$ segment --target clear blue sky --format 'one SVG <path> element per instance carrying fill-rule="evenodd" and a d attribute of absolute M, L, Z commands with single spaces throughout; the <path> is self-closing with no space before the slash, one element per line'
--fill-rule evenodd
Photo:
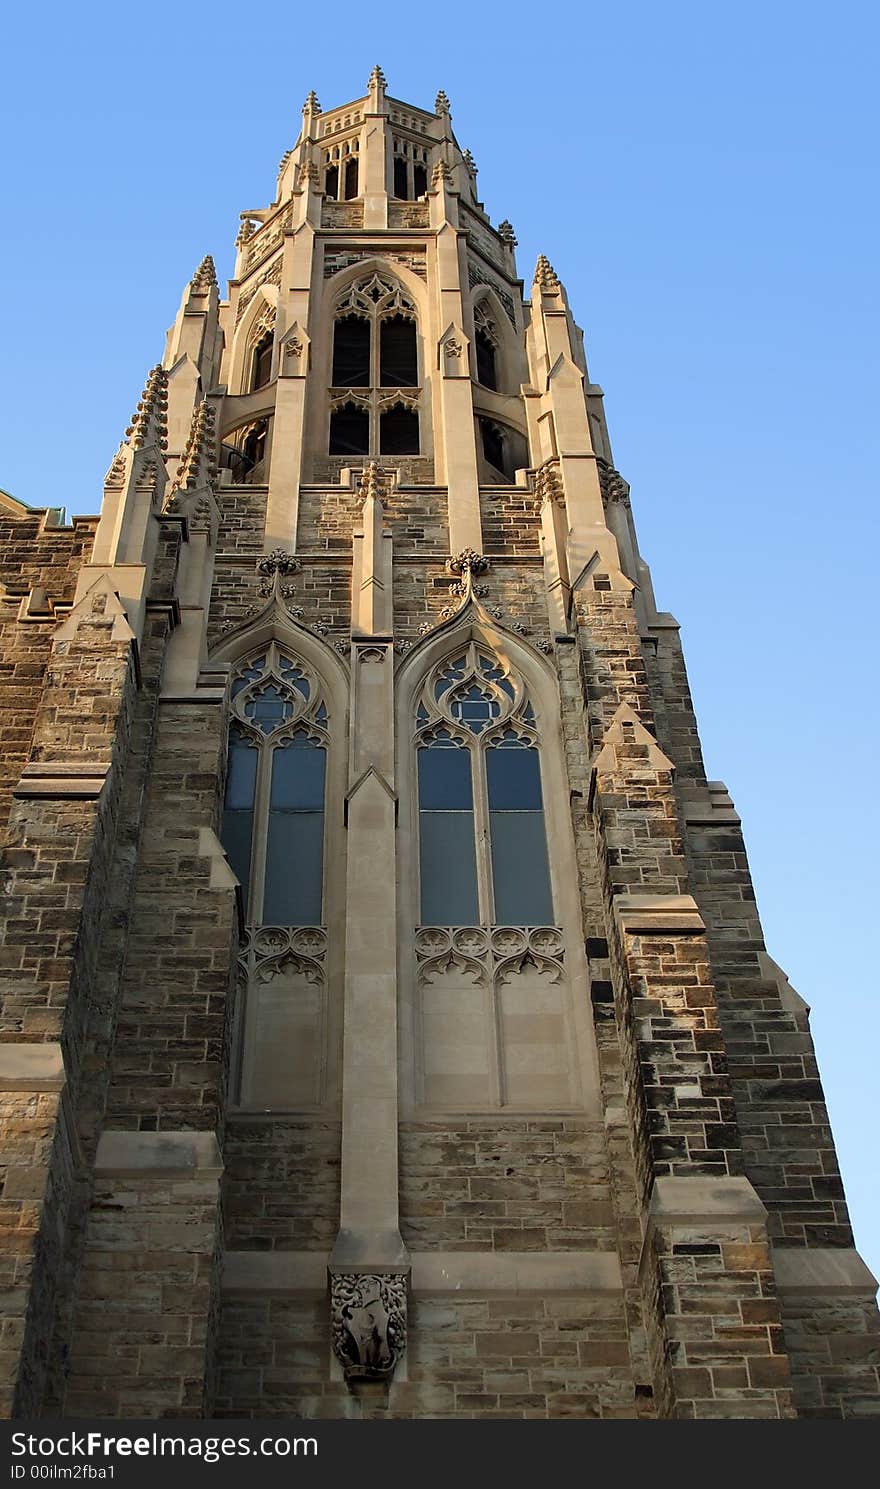
<path fill-rule="evenodd" d="M 652 565 L 658 601 L 680 619 L 710 777 L 725 780 L 742 815 L 769 949 L 807 1001 L 861 1252 L 880 1274 L 880 1196 L 875 1105 L 880 1028 L 876 948 L 878 831 L 876 630 L 877 426 L 877 6 L 864 3 L 619 4 L 612 6 L 466 4 L 415 7 L 198 4 L 57 6 L 14 6 L 4 24 L 4 185 L 0 485 L 27 502 L 96 511 L 102 479 L 150 367 L 158 359 L 184 283 L 207 251 L 228 276 L 239 211 L 271 199 L 278 159 L 298 133 L 302 100 L 312 86 L 327 107 L 361 96 L 374 61 L 384 66 L 391 94 L 431 107 L 439 86 L 449 93 L 457 137 L 477 158 L 480 192 L 494 222 L 508 215 L 518 232 L 520 271 L 527 279 L 541 250 L 563 278 L 586 338 L 592 378 L 603 385 L 617 464 L 630 483 L 643 552 Z"/>

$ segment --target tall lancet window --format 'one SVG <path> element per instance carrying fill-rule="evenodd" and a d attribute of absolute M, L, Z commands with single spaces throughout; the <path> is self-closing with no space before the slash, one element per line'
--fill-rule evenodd
<path fill-rule="evenodd" d="M 550 925 L 554 919 L 548 860 L 538 736 L 534 711 L 523 684 L 505 662 L 475 642 L 433 670 L 422 692 L 417 711 L 417 734 L 421 925 Z"/>
<path fill-rule="evenodd" d="M 374 271 L 350 286 L 337 306 L 333 330 L 330 401 L 329 451 L 330 455 L 365 456 L 418 454 L 420 450 L 419 407 L 420 399 L 418 344 L 415 305 L 392 278 Z"/>
<path fill-rule="evenodd" d="M 232 716 L 222 834 L 229 860 L 241 884 L 249 925 L 316 926 L 323 922 L 324 819 L 328 712 L 313 674 L 275 641 L 254 656 L 238 665 L 232 684 Z"/>

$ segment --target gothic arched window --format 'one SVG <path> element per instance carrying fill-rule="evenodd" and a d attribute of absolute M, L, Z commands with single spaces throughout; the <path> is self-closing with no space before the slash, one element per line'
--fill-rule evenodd
<path fill-rule="evenodd" d="M 524 435 L 510 426 L 501 424 L 489 418 L 478 416 L 477 421 L 483 467 L 482 478 L 490 484 L 501 482 L 509 484 L 515 482 L 517 470 L 526 466 L 528 459 L 528 445 Z"/>
<path fill-rule="evenodd" d="M 419 379 L 416 313 L 414 304 L 392 278 L 375 271 L 350 285 L 337 306 L 333 332 L 330 408 L 329 454 L 341 455 L 419 454 Z"/>
<path fill-rule="evenodd" d="M 433 669 L 421 693 L 417 711 L 420 919 L 422 925 L 550 925 L 553 915 L 536 719 L 522 681 L 496 656 L 479 643 L 471 642 L 465 649 Z"/>
<path fill-rule="evenodd" d="M 479 302 L 474 309 L 475 346 L 478 382 L 492 391 L 498 391 L 497 354 L 498 339 L 495 323 L 485 302 Z"/>
<path fill-rule="evenodd" d="M 241 884 L 247 922 L 252 925 L 317 926 L 323 921 L 324 814 L 328 717 L 314 674 L 275 641 L 236 667 L 232 685 L 232 713 L 222 837 L 229 860 Z"/>
<path fill-rule="evenodd" d="M 266 385 L 270 381 L 274 336 L 273 330 L 266 330 L 255 344 L 252 355 L 251 392 Z"/>
<path fill-rule="evenodd" d="M 410 200 L 417 199 L 426 193 L 428 184 L 428 147 L 397 137 L 393 137 L 393 195 L 400 200 Z"/>

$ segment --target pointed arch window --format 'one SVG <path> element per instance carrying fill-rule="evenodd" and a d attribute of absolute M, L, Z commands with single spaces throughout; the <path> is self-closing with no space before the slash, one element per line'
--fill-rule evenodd
<path fill-rule="evenodd" d="M 259 653 L 238 665 L 232 682 L 232 709 L 222 839 L 231 864 L 241 884 L 248 924 L 321 925 L 323 908 L 324 829 L 328 714 L 317 681 L 304 665 L 274 641 Z"/>
<path fill-rule="evenodd" d="M 416 744 L 419 822 L 420 923 L 424 925 L 552 925 L 553 905 L 549 869 L 538 737 L 534 712 L 523 683 L 499 657 L 474 642 L 432 671 L 422 691 L 418 707 Z"/>
<path fill-rule="evenodd" d="M 419 407 L 420 400 L 416 308 L 411 300 L 393 278 L 374 271 L 353 283 L 338 303 L 334 320 L 330 401 L 329 454 L 338 455 L 418 454 L 420 450 Z"/>
<path fill-rule="evenodd" d="M 428 167 L 429 153 L 427 147 L 395 135 L 393 139 L 393 196 L 402 200 L 416 200 L 426 193 L 428 185 Z"/>
<path fill-rule="evenodd" d="M 474 322 L 477 377 L 480 384 L 493 391 L 498 391 L 498 378 L 497 357 L 498 337 L 495 322 L 485 302 L 481 300 L 474 308 Z"/>
<path fill-rule="evenodd" d="M 271 371 L 274 336 L 273 330 L 268 329 L 260 337 L 254 346 L 252 357 L 251 382 L 250 387 L 254 391 L 268 384 L 271 376 Z"/>

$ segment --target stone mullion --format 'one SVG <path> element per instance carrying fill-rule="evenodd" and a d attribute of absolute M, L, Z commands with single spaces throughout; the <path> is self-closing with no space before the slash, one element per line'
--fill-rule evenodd
<path fill-rule="evenodd" d="M 622 1058 L 645 1208 L 641 1276 L 659 1412 L 676 1417 L 783 1416 L 790 1413 L 787 1357 L 782 1353 L 780 1319 L 774 1298 L 765 1209 L 744 1177 L 741 1143 L 726 1066 L 703 921 L 690 894 L 670 764 L 650 732 L 651 712 L 637 623 L 630 595 L 615 576 L 595 575 L 596 590 L 578 595 L 578 617 L 582 624 L 582 665 L 594 751 L 590 801 L 602 880 Z"/>

